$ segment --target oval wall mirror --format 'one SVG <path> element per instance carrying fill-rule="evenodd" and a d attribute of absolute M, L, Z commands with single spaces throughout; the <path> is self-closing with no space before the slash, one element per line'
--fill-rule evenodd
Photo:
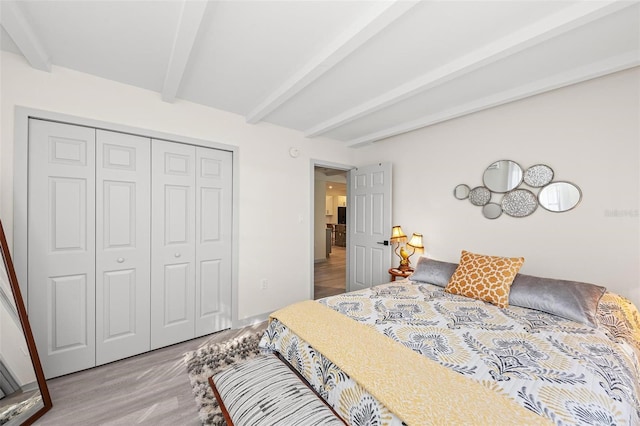
<path fill-rule="evenodd" d="M 557 182 L 553 182 L 541 188 L 538 194 L 538 203 L 545 209 L 552 212 L 564 212 L 572 209 L 576 207 L 580 201 L 582 196 L 581 190 L 577 186 L 569 182 L 559 181 Z"/>
<path fill-rule="evenodd" d="M 469 185 L 463 184 L 458 184 L 454 189 L 454 197 L 459 200 L 463 200 L 469 197 L 470 189 Z"/>
<path fill-rule="evenodd" d="M 27 315 L 6 240 L 4 231 L 0 221 L 0 248 L 3 261 L 0 266 L 0 314 L 2 329 L 0 337 L 0 425 L 29 425 L 51 408 L 52 405 L 32 334 Z"/>
<path fill-rule="evenodd" d="M 509 160 L 501 160 L 493 163 L 487 168 L 483 174 L 483 180 L 484 186 L 493 192 L 500 193 L 506 193 L 518 187 L 523 182 L 523 169 L 516 162 Z"/>

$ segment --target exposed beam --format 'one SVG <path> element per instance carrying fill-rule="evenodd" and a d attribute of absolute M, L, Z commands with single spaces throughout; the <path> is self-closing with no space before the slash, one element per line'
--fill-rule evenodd
<path fill-rule="evenodd" d="M 411 81 L 357 106 L 343 112 L 311 128 L 304 132 L 306 137 L 315 137 L 416 95 L 424 91 L 438 86 L 535 45 L 607 15 L 633 5 L 633 2 L 614 1 L 600 2 L 583 1 L 562 10 L 550 16 L 523 28 L 515 33 L 511 34 L 431 71 Z"/>
<path fill-rule="evenodd" d="M 1 0 L 0 22 L 2 26 L 10 36 L 25 58 L 33 68 L 49 72 L 51 71 L 51 61 L 50 56 L 32 27 L 25 14 L 16 1 Z"/>
<path fill-rule="evenodd" d="M 395 0 L 391 2 L 381 2 L 374 7 L 374 9 L 344 32 L 270 94 L 246 116 L 246 122 L 254 124 L 258 122 L 290 99 L 303 89 L 352 53 L 366 42 L 388 26 L 417 4 L 420 0 Z"/>
<path fill-rule="evenodd" d="M 635 51 L 624 54 L 593 64 L 588 65 L 543 79 L 512 89 L 498 93 L 479 99 L 433 114 L 357 138 L 348 142 L 346 146 L 353 147 L 363 146 L 387 138 L 405 133 L 482 110 L 522 99 L 559 88 L 578 83 L 619 71 L 632 68 L 640 65 L 639 55 Z"/>
<path fill-rule="evenodd" d="M 208 3 L 207 1 L 195 0 L 182 0 L 182 9 L 175 36 L 172 51 L 167 68 L 162 94 L 162 100 L 168 102 L 174 102 L 179 88 L 199 29 Z"/>

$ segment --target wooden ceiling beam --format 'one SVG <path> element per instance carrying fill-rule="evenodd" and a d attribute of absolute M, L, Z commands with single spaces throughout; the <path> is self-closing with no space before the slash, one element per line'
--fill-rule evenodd
<path fill-rule="evenodd" d="M 208 2 L 200 0 L 183 0 L 182 5 L 182 9 L 178 24 L 162 90 L 162 100 L 166 102 L 173 102 L 176 97 L 194 45 Z"/>
<path fill-rule="evenodd" d="M 391 2 L 381 2 L 371 11 L 344 32 L 290 77 L 280 86 L 272 92 L 246 116 L 246 121 L 254 125 L 286 102 L 307 86 L 351 54 L 366 42 L 384 29 L 417 4 L 419 0 L 395 0 Z"/>
<path fill-rule="evenodd" d="M 50 72 L 52 66 L 50 56 L 43 44 L 31 25 L 27 16 L 20 6 L 17 1 L 10 0 L 1 1 L 0 22 L 2 26 L 9 35 L 27 61 L 33 68 L 44 71 Z"/>
<path fill-rule="evenodd" d="M 427 90 L 431 89 L 509 56 L 513 55 L 533 46 L 588 23 L 633 5 L 633 2 L 622 2 L 613 0 L 606 2 L 579 2 L 545 18 L 440 67 L 370 100 L 345 111 L 327 120 L 312 127 L 304 132 L 306 137 L 313 137 L 323 134 L 387 107 L 391 106 Z M 362 140 L 370 137 L 366 136 Z"/>

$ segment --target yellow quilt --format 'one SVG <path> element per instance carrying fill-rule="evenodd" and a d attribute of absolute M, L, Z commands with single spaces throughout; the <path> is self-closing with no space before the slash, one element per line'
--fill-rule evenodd
<path fill-rule="evenodd" d="M 510 399 L 487 388 L 481 384 L 448 369 L 381 334 L 375 330 L 314 301 L 304 301 L 287 307 L 273 313 L 270 318 L 276 318 L 329 359 L 381 402 L 408 425 L 459 425 L 470 424 L 505 425 L 533 425 L 552 424 L 550 421 L 520 406 Z"/>

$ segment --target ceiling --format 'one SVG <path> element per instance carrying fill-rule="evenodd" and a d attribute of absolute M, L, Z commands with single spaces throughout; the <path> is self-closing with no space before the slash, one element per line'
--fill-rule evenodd
<path fill-rule="evenodd" d="M 266 122 L 301 131 L 308 138 L 320 136 L 336 139 L 351 147 L 361 146 L 453 118 L 607 74 L 640 65 L 640 3 L 636 1 L 477 1 L 293 1 L 178 1 L 62 1 L 0 1 L 1 49 L 23 55 L 32 67 L 51 73 L 53 64 L 157 92 L 165 103 L 185 100 L 242 115 L 248 123 Z"/>
<path fill-rule="evenodd" d="M 329 186 L 334 186 L 338 189 L 346 191 L 346 187 L 347 177 L 348 171 L 336 169 L 334 169 L 327 167 L 315 166 L 314 170 L 315 172 L 314 176 L 316 181 L 326 181 L 326 188 L 333 189 Z"/>

